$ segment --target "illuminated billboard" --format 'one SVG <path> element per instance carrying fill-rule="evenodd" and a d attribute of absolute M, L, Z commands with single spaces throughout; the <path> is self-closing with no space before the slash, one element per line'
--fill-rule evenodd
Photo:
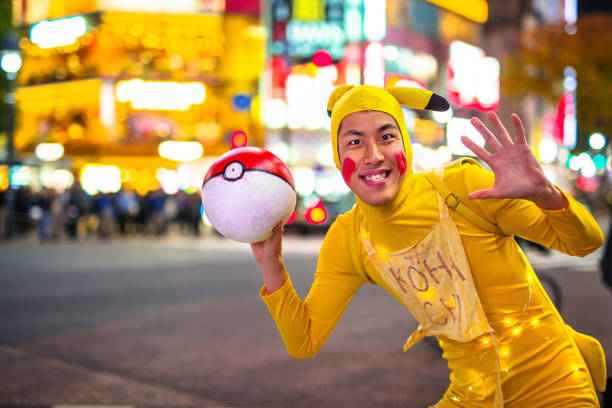
<path fill-rule="evenodd" d="M 450 46 L 450 55 L 448 63 L 447 80 L 447 99 L 453 105 L 475 109 L 482 111 L 495 110 L 499 107 L 500 89 L 499 79 L 500 71 L 500 65 L 498 60 L 492 57 L 487 57 L 481 48 L 459 41 L 453 41 Z"/>

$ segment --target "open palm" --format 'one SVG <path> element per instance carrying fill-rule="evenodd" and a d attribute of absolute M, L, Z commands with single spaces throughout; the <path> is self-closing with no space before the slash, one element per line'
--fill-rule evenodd
<path fill-rule="evenodd" d="M 492 132 L 477 118 L 472 118 L 471 123 L 484 138 L 491 151 L 490 153 L 465 136 L 461 137 L 462 142 L 489 166 L 494 173 L 496 179 L 492 188 L 472 192 L 468 197 L 472 199 L 501 198 L 523 198 L 539 203 L 543 196 L 558 193 L 552 184 L 545 175 L 542 168 L 528 146 L 523 126 L 520 119 L 516 114 L 512 114 L 512 122 L 515 129 L 515 140 L 513 141 L 510 135 L 496 114 L 490 111 L 487 116 L 497 133 Z"/>

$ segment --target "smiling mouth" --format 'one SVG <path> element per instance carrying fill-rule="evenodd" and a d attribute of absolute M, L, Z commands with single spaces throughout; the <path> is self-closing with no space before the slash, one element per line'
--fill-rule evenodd
<path fill-rule="evenodd" d="M 390 171 L 386 171 L 378 173 L 364 176 L 360 176 L 360 179 L 361 178 L 367 182 L 379 182 L 384 180 L 390 175 Z"/>

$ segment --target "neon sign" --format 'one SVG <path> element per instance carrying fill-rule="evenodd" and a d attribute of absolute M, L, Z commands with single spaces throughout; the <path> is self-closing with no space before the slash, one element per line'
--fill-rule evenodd
<path fill-rule="evenodd" d="M 343 28 L 344 24 L 344 2 L 340 0 L 318 0 L 314 1 L 296 0 L 271 0 L 272 33 L 271 52 L 275 55 L 285 55 L 299 59 L 309 59 L 317 50 L 326 49 L 335 61 L 344 57 L 344 45 L 346 41 L 346 35 Z"/>
<path fill-rule="evenodd" d="M 130 102 L 133 108 L 139 110 L 188 110 L 194 104 L 200 104 L 204 102 L 206 98 L 206 92 L 204 84 L 199 82 L 191 82 L 181 83 L 165 81 L 145 81 L 138 79 L 118 81 L 115 88 L 116 97 L 119 102 Z"/>
<path fill-rule="evenodd" d="M 483 111 L 496 110 L 499 105 L 499 78 L 500 68 L 499 61 L 492 57 L 486 57 L 482 49 L 460 41 L 453 41 L 450 46 L 450 56 L 448 64 L 447 91 L 448 100 L 451 104 Z"/>

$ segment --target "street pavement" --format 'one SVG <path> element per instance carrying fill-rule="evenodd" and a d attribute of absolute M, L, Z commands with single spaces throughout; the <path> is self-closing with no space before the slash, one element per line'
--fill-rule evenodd
<path fill-rule="evenodd" d="M 417 325 L 410 315 L 382 289 L 369 284 L 361 288 L 322 350 L 311 360 L 295 360 L 287 355 L 277 330 L 258 294 L 262 278 L 247 246 L 215 237 L 198 239 L 173 236 L 158 240 L 135 239 L 42 244 L 30 240 L 0 244 L 0 407 L 116 406 L 157 407 L 423 407 L 436 402 L 447 388 L 449 372 L 438 351 L 422 341 L 403 354 L 401 346 Z M 556 276 L 563 293 L 562 317 L 575 329 L 598 338 L 608 353 L 608 367 L 612 362 L 612 318 L 612 292 L 602 286 L 597 266 L 599 251 L 583 259 L 555 253 L 547 256 L 529 250 L 527 254 L 536 270 Z M 286 236 L 283 254 L 297 291 L 303 298 L 310 286 L 321 241 L 319 237 Z"/>

